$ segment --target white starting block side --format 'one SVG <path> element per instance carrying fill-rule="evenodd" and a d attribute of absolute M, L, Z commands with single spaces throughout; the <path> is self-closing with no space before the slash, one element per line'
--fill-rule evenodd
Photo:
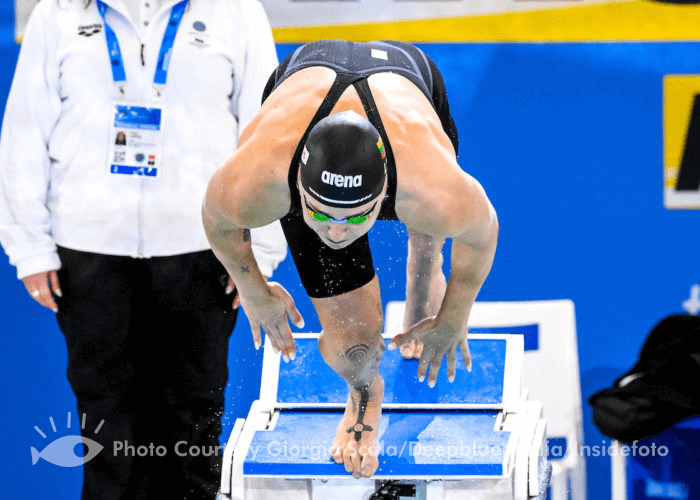
<path fill-rule="evenodd" d="M 495 332 L 523 335 L 525 348 L 524 377 L 523 383 L 530 398 L 543 402 L 553 470 L 552 479 L 551 500 L 586 500 L 586 484 L 585 463 L 578 451 L 583 442 L 582 403 L 581 398 L 575 311 L 573 302 L 569 300 L 542 300 L 538 301 L 504 302 L 476 302 L 471 311 L 469 324 L 470 332 L 480 333 Z M 394 335 L 401 332 L 405 303 L 398 302 L 388 302 L 385 314 L 385 331 Z"/>
<path fill-rule="evenodd" d="M 513 335 L 471 335 L 469 343 L 474 370 L 470 373 L 465 370 L 461 356 L 457 356 L 457 374 L 454 383 L 447 383 L 446 362 L 441 366 L 437 385 L 433 388 L 417 383 L 418 360 L 404 360 L 401 356 L 399 350 L 385 351 L 379 370 L 385 384 L 383 406 L 385 410 L 398 408 L 429 409 L 447 408 L 454 409 L 491 409 L 508 410 L 518 405 L 521 399 L 522 388 L 523 342 L 522 337 Z M 286 364 L 266 344 L 263 362 L 263 372 L 260 400 L 273 408 L 345 408 L 348 391 L 347 385 L 324 361 L 317 347 L 318 334 L 295 334 L 296 359 Z M 385 343 L 389 342 L 391 335 L 384 335 Z"/>
<path fill-rule="evenodd" d="M 477 302 L 469 319 L 477 332 L 479 327 L 523 325 L 537 325 L 537 344 L 525 352 L 524 384 L 531 398 L 543 402 L 548 435 L 550 456 L 553 470 L 552 475 L 551 500 L 586 500 L 585 462 L 578 451 L 583 442 L 582 402 L 581 395 L 576 325 L 574 303 L 569 300 L 545 300 L 541 301 L 506 302 Z"/>
<path fill-rule="evenodd" d="M 220 498 L 240 500 L 313 500 L 323 498 L 366 499 L 386 486 L 412 489 L 413 493 L 400 499 L 449 500 L 465 497 L 494 500 L 529 500 L 540 497 L 532 485 L 548 479 L 541 404 L 524 400 L 522 387 L 523 341 L 519 335 L 474 335 L 469 338 L 474 370 L 466 373 L 458 355 L 458 371 L 454 384 L 447 381 L 443 366 L 435 388 L 417 382 L 417 360 L 403 360 L 398 350 L 386 352 L 379 371 L 385 379 L 385 398 L 379 428 L 379 468 L 373 478 L 356 480 L 330 458 L 330 450 L 347 398 L 347 385 L 324 362 L 317 349 L 317 334 L 296 334 L 297 359 L 286 364 L 266 346 L 260 399 L 254 403 L 243 425 L 236 425 L 225 451 Z"/>
<path fill-rule="evenodd" d="M 233 453 L 227 453 L 225 448 L 222 460 L 222 468 L 221 493 L 227 495 L 231 496 L 231 488 L 233 468 Z M 234 449 L 242 432 L 245 421 L 243 418 L 237 418 L 235 422 L 227 443 L 226 448 Z"/>

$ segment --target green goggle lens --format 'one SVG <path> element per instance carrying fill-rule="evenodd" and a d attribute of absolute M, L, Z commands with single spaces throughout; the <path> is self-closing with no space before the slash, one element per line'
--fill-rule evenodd
<path fill-rule="evenodd" d="M 347 220 L 348 223 L 357 225 L 361 224 L 365 222 L 369 219 L 370 215 L 364 215 L 360 216 L 352 217 L 348 219 Z"/>
<path fill-rule="evenodd" d="M 313 211 L 309 209 L 308 211 L 312 218 L 316 219 L 314 220 L 325 222 L 329 220 L 330 219 L 326 216 L 321 214 Z"/>
<path fill-rule="evenodd" d="M 334 219 L 332 220 L 337 223 L 346 222 L 355 225 L 363 224 L 365 222 L 370 218 L 370 215 L 362 215 L 349 218 L 341 221 Z M 331 220 L 328 216 L 315 212 L 308 208 L 309 213 L 311 217 L 318 221 L 325 222 Z"/>

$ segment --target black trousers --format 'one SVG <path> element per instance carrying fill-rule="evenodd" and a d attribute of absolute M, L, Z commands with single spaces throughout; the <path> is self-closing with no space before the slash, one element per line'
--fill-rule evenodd
<path fill-rule="evenodd" d="M 68 353 L 68 379 L 77 398 L 81 421 L 85 413 L 84 436 L 105 447 L 84 465 L 83 500 L 180 499 L 185 500 L 214 499 L 219 486 L 222 452 L 219 443 L 225 388 L 228 378 L 228 344 L 236 319 L 236 311 L 231 309 L 234 294 L 226 295 L 227 272 L 210 251 L 145 259 L 104 255 L 58 248 L 62 266 L 58 273 L 63 296 L 56 299 L 59 309 L 57 320 L 66 340 Z"/>

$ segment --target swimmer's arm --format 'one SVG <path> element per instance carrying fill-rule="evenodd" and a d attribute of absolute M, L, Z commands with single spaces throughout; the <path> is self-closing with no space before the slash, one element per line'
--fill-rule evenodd
<path fill-rule="evenodd" d="M 496 213 L 480 184 L 468 174 L 460 171 L 457 176 L 446 182 L 434 184 L 414 197 L 423 201 L 400 207 L 397 203 L 397 215 L 408 227 L 436 237 L 452 238 L 451 268 L 445 294 L 436 317 L 424 320 L 393 339 L 391 343 L 397 347 L 411 340 L 421 340 L 424 346 L 418 370 L 419 379 L 425 377 L 430 364 L 429 384 L 434 385 L 443 356 L 447 355 L 447 375 L 450 380 L 455 379 L 456 347 L 459 346 L 465 366 L 471 370 L 471 361 L 467 341 L 467 326 L 470 313 L 477 295 L 491 269 L 497 243 L 498 223 Z"/>
<path fill-rule="evenodd" d="M 208 209 L 205 201 L 202 212 L 202 217 L 206 235 L 214 253 L 228 271 L 239 293 L 251 297 L 264 293 L 265 278 L 262 274 L 252 253 L 251 236 L 250 228 L 238 227 L 233 223 L 224 219 L 217 220 L 217 216 Z"/>
<path fill-rule="evenodd" d="M 257 226 L 263 226 L 273 220 L 266 221 L 262 213 L 255 219 L 245 220 L 245 188 L 246 181 L 236 174 L 232 160 L 216 171 L 209 182 L 202 206 L 202 219 L 205 232 L 213 251 L 232 277 L 239 292 L 251 297 L 263 293 L 265 288 L 265 280 L 253 256 L 250 229 Z"/>
<path fill-rule="evenodd" d="M 296 325 L 303 325 L 303 319 L 296 308 L 293 299 L 283 287 L 275 283 L 267 283 L 259 268 L 252 252 L 250 228 L 266 225 L 282 217 L 266 207 L 276 207 L 280 205 L 278 196 L 275 202 L 270 202 L 265 189 L 251 189 L 250 185 L 246 186 L 246 180 L 237 177 L 231 165 L 227 164 L 215 172 L 209 183 L 202 207 L 202 219 L 206 235 L 215 254 L 229 272 L 238 290 L 241 302 L 249 320 L 256 348 L 261 346 L 260 327 L 264 329 L 275 349 L 281 352 L 285 359 L 294 359 L 295 348 L 287 320 L 287 315 Z M 251 198 L 245 193 L 255 193 Z"/>
<path fill-rule="evenodd" d="M 408 251 L 406 271 L 406 304 L 403 323 L 404 331 L 424 318 L 436 315 L 444 296 L 446 280 L 442 270 L 443 259 L 442 250 L 444 239 L 428 235 L 408 227 Z"/>
<path fill-rule="evenodd" d="M 262 227 L 282 218 L 289 210 L 290 198 L 286 178 L 278 180 L 269 166 L 279 162 L 269 140 L 265 141 L 269 147 L 261 147 L 260 134 L 256 134 L 258 116 L 252 125 L 245 129 L 239 148 L 227 162 L 214 172 L 208 184 L 202 207 L 202 218 L 205 232 L 214 252 L 233 278 L 238 289 L 253 297 L 263 293 L 265 282 L 252 252 L 250 229 Z"/>
<path fill-rule="evenodd" d="M 463 174 L 466 180 L 463 184 L 463 195 L 450 212 L 450 219 L 445 236 L 452 238 L 451 265 L 446 292 L 438 314 L 438 320 L 447 324 L 456 332 L 461 332 L 466 338 L 469 315 L 477 296 L 491 269 L 496 249 L 499 227 L 496 213 L 481 185 L 469 175 Z M 466 368 L 471 369 L 471 358 L 464 360 Z"/>

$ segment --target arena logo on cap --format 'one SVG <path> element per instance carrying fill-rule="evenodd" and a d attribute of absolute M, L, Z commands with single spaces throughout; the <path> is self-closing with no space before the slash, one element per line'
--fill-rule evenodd
<path fill-rule="evenodd" d="M 322 173 L 321 180 L 326 184 L 333 185 L 337 187 L 361 187 L 362 183 L 362 175 L 349 176 L 345 176 L 338 174 L 331 173 L 324 170 Z"/>

